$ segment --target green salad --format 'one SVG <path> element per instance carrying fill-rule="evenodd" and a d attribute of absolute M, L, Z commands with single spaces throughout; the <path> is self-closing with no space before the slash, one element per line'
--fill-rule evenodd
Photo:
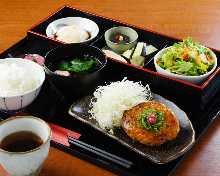
<path fill-rule="evenodd" d="M 188 39 L 185 39 L 181 42 L 176 43 L 168 49 L 163 53 L 162 57 L 157 59 L 157 64 L 162 68 L 172 73 L 189 76 L 197 76 L 202 75 L 210 71 L 213 67 L 215 63 L 214 59 L 212 56 L 212 51 L 209 49 L 196 42 L 195 42 L 190 38 L 186 38 Z"/>

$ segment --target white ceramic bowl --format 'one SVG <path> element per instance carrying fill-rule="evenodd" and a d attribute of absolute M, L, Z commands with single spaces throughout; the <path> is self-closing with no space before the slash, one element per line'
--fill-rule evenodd
<path fill-rule="evenodd" d="M 25 108 L 27 106 L 33 102 L 38 95 L 40 91 L 42 85 L 45 79 L 45 73 L 43 67 L 42 67 L 36 63 L 35 62 L 24 59 L 18 58 L 7 58 L 3 59 L 0 59 L 0 63 L 16 63 L 20 65 L 25 69 L 29 69 L 32 72 L 39 76 L 39 84 L 31 90 L 28 91 L 20 95 L 1 97 L 0 95 L 0 110 L 3 111 L 14 111 Z"/>
<path fill-rule="evenodd" d="M 54 38 L 54 35 L 61 27 L 71 25 L 75 25 L 81 28 L 90 33 L 91 37 L 87 40 L 80 42 L 81 43 L 86 43 L 92 40 L 97 36 L 99 32 L 99 28 L 97 24 L 93 21 L 86 18 L 78 17 L 68 17 L 64 18 L 61 18 L 50 23 L 46 29 L 46 35 L 49 37 Z"/>
<path fill-rule="evenodd" d="M 31 150 L 24 152 L 9 152 L 2 149 L 0 149 L 0 162 L 1 164 L 8 173 L 13 176 L 37 176 L 39 173 L 44 162 L 47 157 L 49 152 L 51 135 L 51 130 L 47 123 L 40 119 L 32 116 L 22 116 L 18 117 L 13 117 L 1 122 L 0 125 L 0 142 L 7 136 L 14 133 L 22 131 L 27 131 L 31 132 L 35 134 L 42 139 L 43 143 L 38 147 L 32 150 Z"/>
<path fill-rule="evenodd" d="M 209 77 L 210 74 L 216 69 L 217 65 L 217 58 L 214 52 L 211 52 L 211 55 L 214 59 L 215 63 L 213 67 L 210 71 L 205 74 L 197 76 L 188 76 L 175 74 L 163 69 L 163 68 L 160 67 L 157 63 L 157 59 L 162 57 L 161 56 L 171 47 L 166 47 L 168 48 L 165 48 L 158 52 L 154 57 L 154 64 L 157 72 L 158 72 L 164 75 L 178 79 L 179 79 L 190 82 L 196 84 L 200 83 Z"/>

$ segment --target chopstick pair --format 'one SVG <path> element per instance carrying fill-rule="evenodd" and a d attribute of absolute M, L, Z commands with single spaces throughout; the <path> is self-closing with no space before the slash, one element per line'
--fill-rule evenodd
<path fill-rule="evenodd" d="M 133 163 L 132 162 L 125 159 L 117 156 L 113 154 L 107 152 L 103 150 L 88 144 L 73 138 L 73 137 L 68 136 L 68 140 L 70 144 L 71 145 L 76 146 L 95 155 L 100 158 L 111 162 L 112 163 L 119 165 L 126 168 L 127 169 L 131 168 L 133 165 Z"/>

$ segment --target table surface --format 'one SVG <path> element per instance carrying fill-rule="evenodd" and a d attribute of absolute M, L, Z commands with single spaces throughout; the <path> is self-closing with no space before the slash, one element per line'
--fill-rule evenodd
<path fill-rule="evenodd" d="M 67 1 L 62 0 L 58 1 L 43 0 L 45 1 L 29 0 L 15 0 L 11 1 L 5 0 L 0 0 L 0 51 L 2 51 L 10 46 L 26 35 L 26 31 L 34 24 L 49 14 L 65 4 L 83 9 L 130 23 L 179 38 L 190 36 L 208 46 L 213 48 L 220 49 L 220 1 L 216 0 L 184 0 L 178 1 L 172 0 L 168 1 L 162 0 L 137 0 L 139 1 L 127 0 L 126 2 L 115 0 L 90 0 Z M 204 136 L 194 148 L 192 152 L 177 170 L 176 175 L 181 176 L 205 176 L 210 175 L 215 176 L 220 175 L 219 159 L 220 153 L 220 124 L 220 119 L 217 119 Z M 49 156 L 40 175 L 45 176 L 53 175 L 54 176 L 69 175 L 85 176 L 91 173 L 90 175 L 103 176 L 109 176 L 114 174 L 94 165 L 67 154 L 54 148 L 51 148 Z M 8 175 L 0 168 L 0 175 L 4 176 Z"/>

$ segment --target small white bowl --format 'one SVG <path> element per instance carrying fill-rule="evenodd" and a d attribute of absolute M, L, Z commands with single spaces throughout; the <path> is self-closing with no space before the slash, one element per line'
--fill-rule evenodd
<path fill-rule="evenodd" d="M 178 79 L 190 82 L 196 84 L 200 83 L 209 77 L 210 74 L 216 69 L 217 65 L 217 58 L 214 52 L 212 51 L 211 50 L 211 55 L 214 59 L 215 63 L 212 69 L 208 72 L 202 75 L 196 76 L 188 76 L 175 74 L 163 69 L 163 68 L 160 67 L 157 63 L 157 59 L 162 57 L 161 56 L 171 47 L 166 47 L 168 48 L 165 48 L 158 52 L 154 57 L 154 64 L 157 72 L 159 72 L 161 74 Z"/>
<path fill-rule="evenodd" d="M 34 88 L 20 95 L 6 96 L 4 97 L 0 96 L 0 111 L 4 111 L 8 112 L 12 111 L 16 111 L 24 108 L 33 102 L 38 95 L 41 89 L 41 87 L 45 79 L 45 73 L 43 67 L 32 61 L 20 58 L 6 58 L 4 59 L 0 59 L 0 63 L 16 63 L 20 65 L 24 66 L 24 69 L 27 68 L 32 72 L 36 72 L 34 73 L 39 76 L 39 84 Z"/>
<path fill-rule="evenodd" d="M 107 46 L 113 50 L 114 51 L 118 53 L 122 53 L 129 49 L 134 47 L 137 43 L 138 37 L 138 33 L 133 29 L 129 27 L 121 26 L 117 26 L 119 27 L 114 27 L 107 30 L 104 35 Z M 116 43 L 111 41 L 111 35 L 113 35 L 117 33 L 123 34 L 129 37 L 131 41 L 127 43 Z"/>
<path fill-rule="evenodd" d="M 54 38 L 54 34 L 61 28 L 65 26 L 74 25 L 75 25 L 86 31 L 90 33 L 91 37 L 87 40 L 78 43 L 86 43 L 92 40 L 97 36 L 99 32 L 99 28 L 97 24 L 93 21 L 86 18 L 78 17 L 67 17 L 65 18 L 61 18 L 50 23 L 46 29 L 46 35 L 49 37 Z"/>
<path fill-rule="evenodd" d="M 3 167 L 10 175 L 15 176 L 37 176 L 41 170 L 43 164 L 48 155 L 50 146 L 51 134 L 52 136 L 51 130 L 47 123 L 40 119 L 32 116 L 15 116 L 17 117 L 12 117 L 0 123 L 0 143 L 6 137 L 11 134 L 23 131 L 26 131 L 31 132 L 40 137 L 43 143 L 38 147 L 34 149 L 24 152 L 11 152 L 4 150 L 0 148 L 0 162 Z"/>

